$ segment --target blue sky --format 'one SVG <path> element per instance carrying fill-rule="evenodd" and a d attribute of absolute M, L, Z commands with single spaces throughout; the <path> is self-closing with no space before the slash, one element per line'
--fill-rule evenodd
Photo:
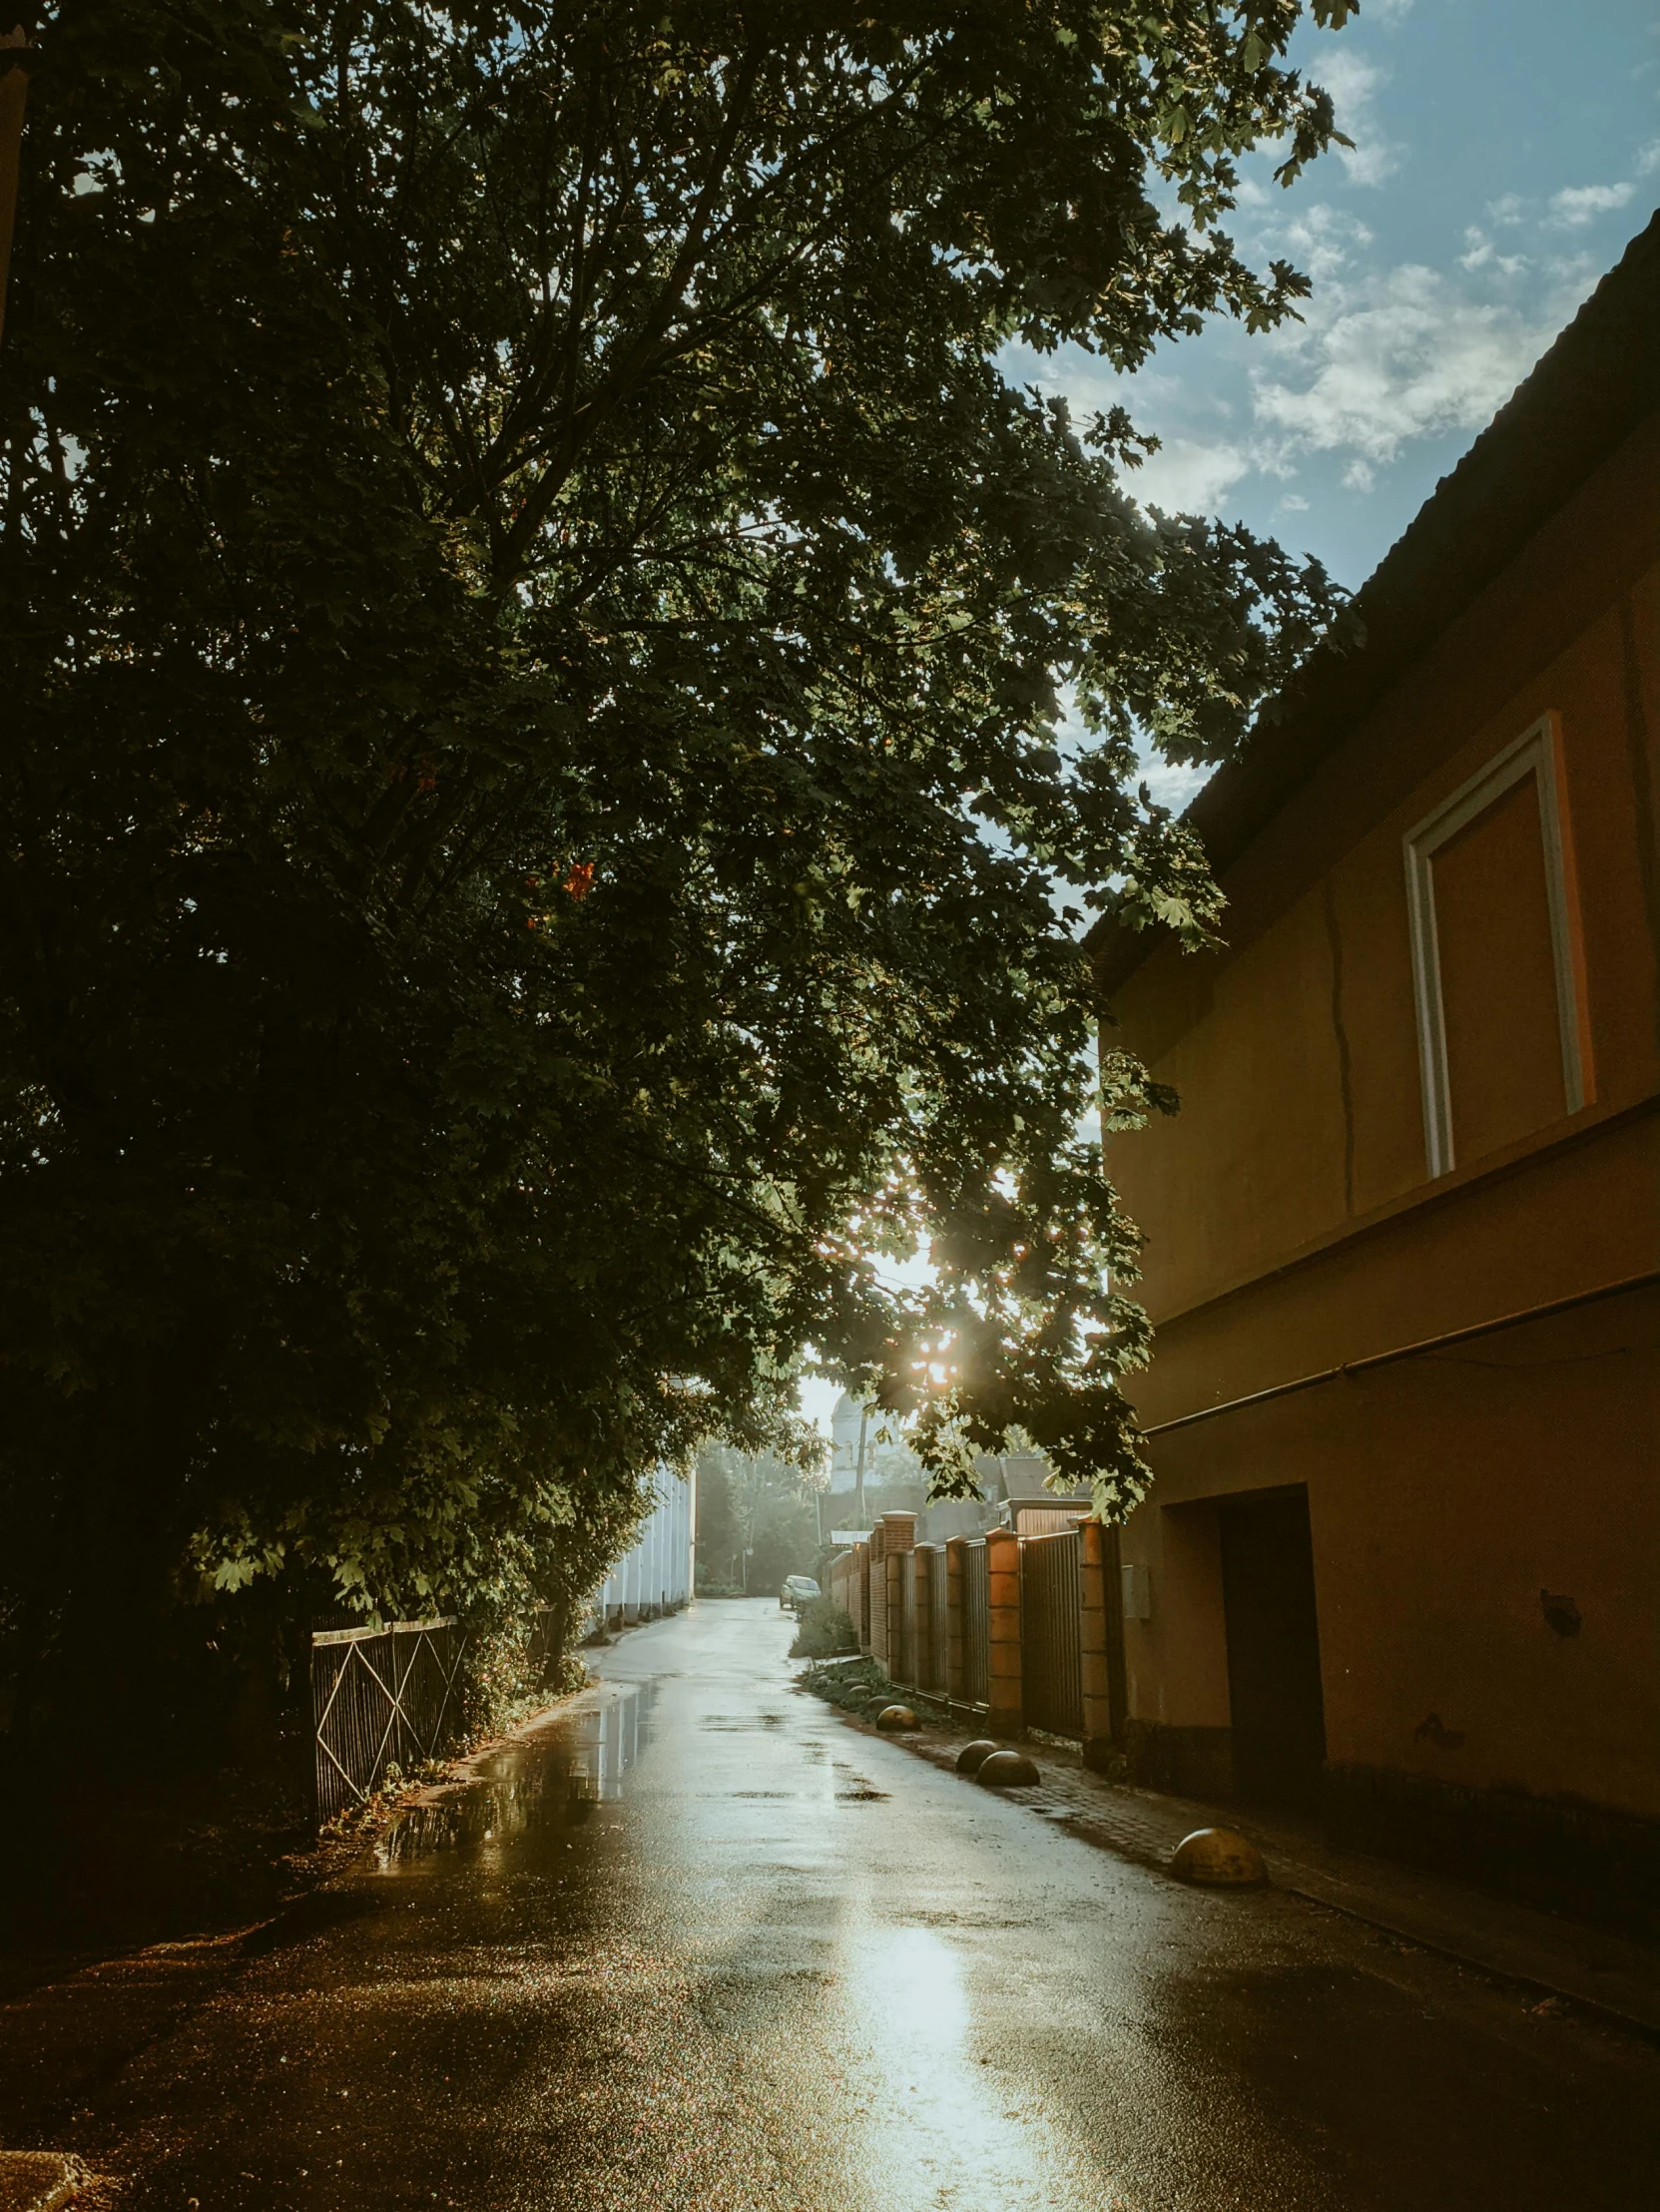
<path fill-rule="evenodd" d="M 1164 506 L 1218 513 L 1318 555 L 1351 588 L 1362 582 L 1433 488 L 1660 203 L 1660 11 L 1651 0 L 1362 0 L 1361 14 L 1336 35 L 1303 29 L 1291 58 L 1331 91 L 1354 150 L 1331 153 L 1288 192 L 1271 182 L 1272 156 L 1248 165 L 1232 236 L 1260 264 L 1284 254 L 1315 280 L 1303 323 L 1262 339 L 1222 324 L 1163 350 L 1141 374 L 1121 381 L 1080 350 L 1017 357 L 1017 373 L 1092 408 L 1115 396 L 1166 443 L 1135 480 L 1137 495 Z"/>

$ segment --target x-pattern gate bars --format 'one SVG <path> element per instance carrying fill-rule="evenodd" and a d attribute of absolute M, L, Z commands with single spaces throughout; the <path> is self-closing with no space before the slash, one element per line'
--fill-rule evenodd
<path fill-rule="evenodd" d="M 319 1824 L 373 1792 L 394 1762 L 403 1767 L 435 1756 L 444 1748 L 467 1639 L 454 1615 L 423 1621 L 391 1623 L 388 1627 L 314 1631 L 312 1635 L 311 1679 L 313 1700 L 316 1808 Z"/>

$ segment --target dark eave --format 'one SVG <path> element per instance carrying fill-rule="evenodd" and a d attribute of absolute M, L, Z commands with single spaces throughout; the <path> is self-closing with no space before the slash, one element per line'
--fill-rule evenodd
<path fill-rule="evenodd" d="M 1347 652 L 1317 647 L 1287 690 L 1263 710 L 1240 758 L 1216 772 L 1182 817 L 1199 834 L 1215 874 L 1221 875 L 1333 751 L 1660 401 L 1660 218 L 1657 214 L 1451 472 L 1445 476 L 1355 599 L 1366 643 Z M 1110 995 L 1141 965 L 1163 939 L 1164 930 L 1130 931 L 1106 916 L 1086 940 L 1100 986 Z"/>

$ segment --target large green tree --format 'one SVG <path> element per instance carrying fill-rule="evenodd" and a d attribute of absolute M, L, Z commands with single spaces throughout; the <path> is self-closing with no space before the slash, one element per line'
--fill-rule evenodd
<path fill-rule="evenodd" d="M 1113 1509 L 1135 1493 L 1140 1460 L 1114 1374 L 1143 1351 L 1143 1319 L 1106 1286 L 1135 1250 L 1081 1127 L 1095 1082 L 1080 917 L 1102 905 L 1202 935 L 1217 906 L 1199 851 L 1137 789 L 1136 745 L 1219 758 L 1332 614 L 1327 579 L 1237 529 L 1139 511 L 1124 487 L 1141 448 L 1123 414 L 1082 421 L 1005 375 L 1006 344 L 1078 343 L 1123 369 L 1217 313 L 1272 326 L 1307 288 L 1290 267 L 1248 268 L 1222 231 L 1243 151 L 1275 141 L 1289 178 L 1332 137 L 1331 105 L 1284 64 L 1297 0 L 961 0 L 955 5 L 491 0 L 67 0 L 37 21 L 23 187 L 1 370 L 5 724 L 0 764 L 0 1604 L 32 1650 L 68 1612 L 302 1582 L 398 1609 L 592 1572 L 627 1527 L 638 1471 L 713 1434 L 775 1438 L 808 1345 L 908 1412 L 940 1477 L 1015 1421 Z M 873 1264 L 930 1243 L 935 1287 L 890 1295 Z M 1114 1063 L 1111 1108 L 1146 1103 L 1138 1071 Z"/>

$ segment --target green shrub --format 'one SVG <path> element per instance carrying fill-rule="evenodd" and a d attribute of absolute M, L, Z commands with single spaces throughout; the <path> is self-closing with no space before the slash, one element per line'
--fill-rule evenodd
<path fill-rule="evenodd" d="M 857 1635 L 849 1614 L 830 1598 L 822 1596 L 808 1602 L 802 1611 L 796 1637 L 791 1647 L 790 1656 L 820 1659 L 857 1651 Z"/>
<path fill-rule="evenodd" d="M 878 1705 L 892 1701 L 896 1694 L 884 1670 L 873 1659 L 865 1658 L 853 1665 L 810 1667 L 803 1678 L 805 1687 L 815 1694 L 846 1711 L 858 1711 L 873 1697 Z"/>

